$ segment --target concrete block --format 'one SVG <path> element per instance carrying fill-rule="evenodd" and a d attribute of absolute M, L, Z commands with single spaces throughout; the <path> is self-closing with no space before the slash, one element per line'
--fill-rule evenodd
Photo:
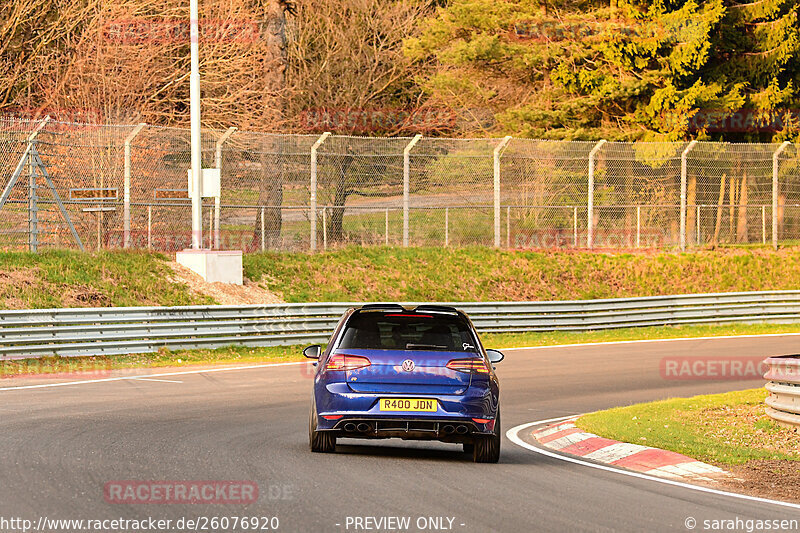
<path fill-rule="evenodd" d="M 242 251 L 230 251 L 208 250 L 185 250 L 176 253 L 176 262 L 190 269 L 198 274 L 207 282 L 219 282 L 239 285 L 243 284 Z"/>

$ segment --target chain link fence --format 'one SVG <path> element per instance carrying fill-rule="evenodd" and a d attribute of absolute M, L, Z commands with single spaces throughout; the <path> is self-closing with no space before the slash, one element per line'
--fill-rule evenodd
<path fill-rule="evenodd" d="M 800 238 L 800 150 L 793 144 L 740 144 L 705 142 L 644 143 L 529 140 L 513 138 L 469 139 L 410 137 L 377 138 L 329 135 L 286 135 L 230 130 L 203 130 L 202 157 L 204 167 L 221 167 L 221 198 L 203 200 L 203 243 L 210 248 L 246 250 L 316 250 L 351 244 L 366 246 L 497 246 L 517 249 L 596 248 L 603 249 L 672 248 L 735 244 L 788 244 Z M 127 247 L 171 252 L 191 246 L 191 207 L 187 189 L 191 134 L 188 129 L 138 125 L 99 125 L 0 118 L 0 211 L 0 247 L 5 249 L 82 248 L 90 250 Z"/>

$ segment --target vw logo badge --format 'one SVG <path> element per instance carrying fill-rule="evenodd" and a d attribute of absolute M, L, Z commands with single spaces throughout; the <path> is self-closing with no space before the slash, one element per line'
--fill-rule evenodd
<path fill-rule="evenodd" d="M 415 364 L 412 360 L 408 359 L 402 362 L 402 370 L 408 372 L 409 372 L 413 371 L 415 367 Z"/>

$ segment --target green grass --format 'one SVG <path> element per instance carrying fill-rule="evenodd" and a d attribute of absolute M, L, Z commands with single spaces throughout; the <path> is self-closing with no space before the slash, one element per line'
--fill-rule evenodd
<path fill-rule="evenodd" d="M 92 307 L 158 305 L 185 305 L 214 303 L 211 299 L 192 294 L 184 285 L 168 281 L 171 274 L 164 255 L 141 252 L 126 252 L 118 251 L 91 253 L 83 253 L 75 251 L 49 251 L 38 254 L 23 252 L 0 252 L 0 308 L 9 309 L 62 307 Z"/>
<path fill-rule="evenodd" d="M 703 461 L 721 464 L 742 464 L 752 460 L 800 460 L 797 445 L 793 443 L 794 434 L 767 418 L 763 411 L 764 399 L 767 393 L 763 388 L 722 394 L 695 396 L 691 398 L 667 400 L 621 407 L 584 415 L 577 420 L 578 427 L 607 438 L 674 451 Z"/>
<path fill-rule="evenodd" d="M 760 249 L 732 249 L 686 253 L 600 253 L 511 251 L 482 247 L 447 249 L 440 248 L 349 247 L 316 254 L 303 252 L 285 253 L 272 252 L 249 254 L 243 258 L 246 277 L 260 282 L 289 302 L 328 301 L 511 301 L 583 299 L 716 292 L 796 289 L 800 284 L 800 248 L 785 249 L 777 252 Z"/>
<path fill-rule="evenodd" d="M 288 302 L 327 301 L 513 301 L 606 298 L 691 293 L 791 289 L 800 287 L 800 247 L 775 252 L 762 249 L 732 249 L 686 253 L 603 253 L 508 251 L 485 247 L 451 248 L 348 247 L 322 253 L 272 252 L 244 255 L 245 277 L 255 280 Z M 171 281 L 166 256 L 156 253 L 108 251 L 87 254 L 73 251 L 49 251 L 36 255 L 23 252 L 0 252 L 0 309 L 93 306 L 182 305 L 213 303 L 211 299 L 194 294 L 184 285 Z"/>
<path fill-rule="evenodd" d="M 485 347 L 498 349 L 518 347 L 524 347 L 622 341 L 664 339 L 690 337 L 708 337 L 734 335 L 747 335 L 793 333 L 800 333 L 800 324 L 731 324 L 727 325 L 688 325 L 657 327 L 633 328 L 579 332 L 542 332 L 494 334 L 487 333 L 480 336 Z"/>

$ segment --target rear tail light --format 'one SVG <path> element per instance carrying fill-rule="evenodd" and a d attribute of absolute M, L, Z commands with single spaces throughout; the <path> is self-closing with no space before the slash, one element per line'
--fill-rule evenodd
<path fill-rule="evenodd" d="M 346 371 L 358 369 L 370 366 L 371 362 L 368 358 L 361 356 L 342 354 L 333 354 L 328 360 L 326 364 L 326 370 L 331 371 Z"/>
<path fill-rule="evenodd" d="M 488 374 L 490 370 L 483 359 L 470 358 L 468 359 L 455 359 L 448 362 L 446 366 L 448 368 L 460 372 L 482 374 Z"/>

